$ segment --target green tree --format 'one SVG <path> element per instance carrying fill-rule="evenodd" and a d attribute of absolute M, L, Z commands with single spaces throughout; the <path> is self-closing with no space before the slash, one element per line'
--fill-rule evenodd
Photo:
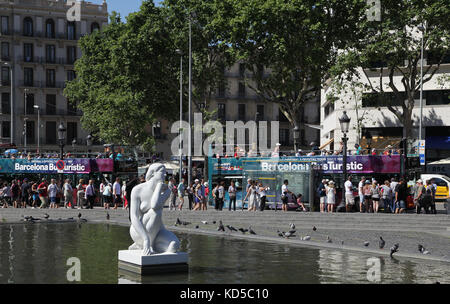
<path fill-rule="evenodd" d="M 83 56 L 75 63 L 76 79 L 68 83 L 64 92 L 67 98 L 77 105 L 83 111 L 82 124 L 84 128 L 92 132 L 94 136 L 104 141 L 127 145 L 138 146 L 148 149 L 153 146 L 153 139 L 151 135 L 152 126 L 157 119 L 175 117 L 178 109 L 178 79 L 179 67 L 170 30 L 161 8 L 156 6 L 150 1 L 144 1 L 139 12 L 128 15 L 126 23 L 121 22 L 119 15 L 113 12 L 110 18 L 110 24 L 102 30 L 80 39 L 80 46 Z"/>
<path fill-rule="evenodd" d="M 366 91 L 383 95 L 389 90 L 395 94 L 394 103 L 387 104 L 387 108 L 391 111 L 403 126 L 403 136 L 412 139 L 413 119 L 412 112 L 420 91 L 421 80 L 420 67 L 422 36 L 419 27 L 423 26 L 423 44 L 425 52 L 424 58 L 429 57 L 423 71 L 423 84 L 431 80 L 437 75 L 444 57 L 449 54 L 450 32 L 449 20 L 450 8 L 447 1 L 443 0 L 383 0 L 381 8 L 381 21 L 371 20 L 367 18 L 358 22 L 358 28 L 355 34 L 359 38 L 345 48 L 336 64 L 332 69 L 332 75 L 341 82 L 345 81 L 351 84 L 363 84 Z M 448 84 L 448 75 L 441 74 Z M 399 83 L 396 79 L 400 79 Z"/>
<path fill-rule="evenodd" d="M 352 33 L 356 24 L 364 13 L 365 2 L 361 1 L 337 0 L 293 0 L 289 1 L 269 0 L 225 0 L 233 9 L 234 17 L 229 20 L 230 28 L 227 41 L 231 46 L 238 60 L 242 61 L 250 73 L 250 77 L 246 77 L 246 83 L 263 100 L 279 104 L 279 108 L 293 127 L 299 127 L 301 109 L 306 101 L 317 98 L 323 80 L 327 78 L 329 69 L 333 66 L 337 57 L 337 50 L 346 44 L 347 40 L 354 39 Z"/>

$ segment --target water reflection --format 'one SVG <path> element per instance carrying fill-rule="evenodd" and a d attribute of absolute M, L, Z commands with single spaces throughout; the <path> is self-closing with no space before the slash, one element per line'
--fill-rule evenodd
<path fill-rule="evenodd" d="M 68 257 L 78 257 L 81 262 L 81 283 L 155 283 L 159 284 L 182 283 L 344 283 L 370 283 L 367 279 L 368 266 L 366 260 L 372 256 L 336 250 L 294 247 L 278 244 L 251 242 L 223 237 L 218 238 L 200 235 L 179 234 L 182 251 L 189 252 L 189 273 L 148 276 L 142 277 L 118 270 L 117 252 L 128 247 L 131 242 L 127 228 L 108 224 L 42 223 L 43 224 L 0 225 L 0 283 L 66 283 L 66 273 L 70 267 L 66 265 Z M 381 283 L 434 283 L 438 280 L 442 283 L 450 283 L 450 264 L 412 261 L 376 257 L 380 259 Z"/>

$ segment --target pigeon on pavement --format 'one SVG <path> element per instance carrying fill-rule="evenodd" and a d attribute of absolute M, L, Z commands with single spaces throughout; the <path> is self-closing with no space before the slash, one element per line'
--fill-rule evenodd
<path fill-rule="evenodd" d="M 250 234 L 255 235 L 256 235 L 256 234 L 250 226 L 249 226 L 248 230 Z"/>
<path fill-rule="evenodd" d="M 368 247 L 370 243 L 367 241 L 365 241 L 364 244 L 365 247 Z"/>
<path fill-rule="evenodd" d="M 390 256 L 393 257 L 393 254 L 397 252 L 398 252 L 399 244 L 397 243 L 395 244 L 390 249 Z"/>
<path fill-rule="evenodd" d="M 223 231 L 224 233 L 225 229 L 224 226 L 221 220 L 219 222 L 219 226 L 217 230 L 219 231 Z"/>
<path fill-rule="evenodd" d="M 384 239 L 380 236 L 379 247 L 381 249 L 383 249 L 385 247 L 385 243 Z"/>

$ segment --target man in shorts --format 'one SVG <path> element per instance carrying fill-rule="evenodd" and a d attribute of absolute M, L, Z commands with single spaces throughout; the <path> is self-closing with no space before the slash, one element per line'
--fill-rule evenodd
<path fill-rule="evenodd" d="M 353 185 L 351 181 L 353 177 L 349 176 L 347 181 L 344 183 L 345 191 L 345 196 L 346 212 L 350 212 L 352 210 L 355 203 L 353 193 Z"/>
<path fill-rule="evenodd" d="M 38 187 L 39 198 L 41 202 L 40 209 L 42 208 L 46 208 L 48 204 L 48 194 L 47 189 L 48 185 L 46 180 L 47 179 L 43 178 L 42 179 L 41 185 L 40 183 Z"/>
<path fill-rule="evenodd" d="M 361 180 L 358 185 L 358 192 L 360 203 L 360 212 L 363 212 L 364 197 L 363 188 L 365 184 L 366 178 L 364 177 L 362 177 Z"/>
<path fill-rule="evenodd" d="M 281 197 L 282 203 L 282 211 L 287 211 L 288 198 L 288 194 L 291 192 L 288 189 L 288 180 L 284 180 L 284 182 L 281 189 L 282 191 Z"/>
<path fill-rule="evenodd" d="M 326 181 L 324 178 L 321 183 L 321 185 L 320 183 L 317 190 L 320 200 L 320 212 L 325 212 L 326 194 L 326 186 L 325 188 Z"/>

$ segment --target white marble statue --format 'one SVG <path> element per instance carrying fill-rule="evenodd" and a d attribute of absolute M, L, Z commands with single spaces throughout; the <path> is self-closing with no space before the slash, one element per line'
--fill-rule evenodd
<path fill-rule="evenodd" d="M 131 199 L 130 214 L 131 220 L 130 235 L 134 242 L 128 249 L 131 250 L 142 249 L 142 255 L 150 255 L 160 253 L 176 253 L 180 246 L 180 242 L 176 236 L 165 228 L 162 221 L 162 213 L 164 204 L 171 193 L 164 181 L 166 170 L 164 165 L 156 163 L 150 166 L 146 175 L 146 182 L 138 185 L 133 188 L 131 194 Z"/>

